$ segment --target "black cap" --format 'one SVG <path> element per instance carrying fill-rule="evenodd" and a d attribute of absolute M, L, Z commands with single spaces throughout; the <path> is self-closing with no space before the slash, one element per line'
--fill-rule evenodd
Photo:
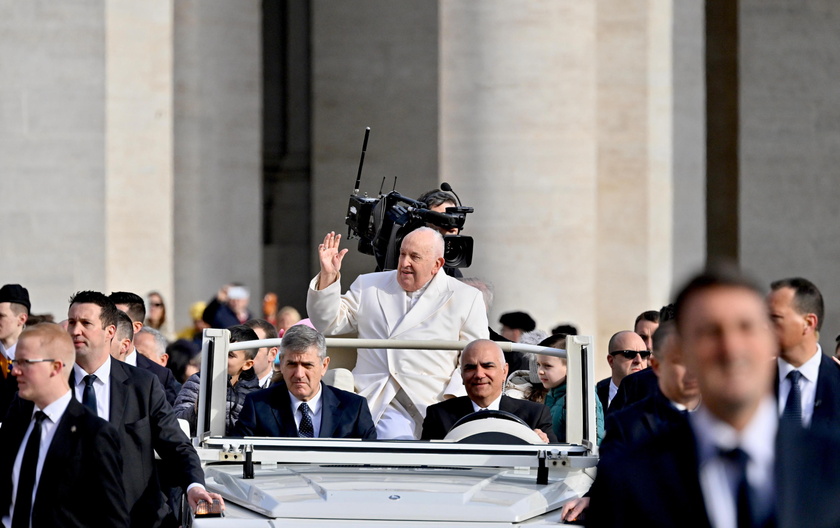
<path fill-rule="evenodd" d="M 27 309 L 28 313 L 31 309 L 31 305 L 27 289 L 18 284 L 5 284 L 0 289 L 0 302 L 9 302 L 24 305 Z"/>
<path fill-rule="evenodd" d="M 500 323 L 505 326 L 512 329 L 519 329 L 528 332 L 533 331 L 536 327 L 536 323 L 527 313 L 521 312 L 510 312 L 502 315 L 499 320 Z"/>

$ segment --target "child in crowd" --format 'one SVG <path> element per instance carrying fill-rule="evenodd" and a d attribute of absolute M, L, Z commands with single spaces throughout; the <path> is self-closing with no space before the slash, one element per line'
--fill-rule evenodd
<path fill-rule="evenodd" d="M 228 380 L 226 404 L 226 435 L 231 435 L 247 394 L 259 389 L 259 381 L 252 369 L 258 348 L 229 352 L 227 362 Z M 174 408 L 176 416 L 189 422 L 191 435 L 196 436 L 200 374 L 196 373 L 185 382 L 176 400 Z M 244 325 L 237 325 L 227 329 L 231 332 L 230 343 L 257 340 L 258 336 L 252 329 Z"/>
<path fill-rule="evenodd" d="M 544 402 L 551 412 L 553 429 L 560 443 L 566 441 L 566 391 L 567 359 L 545 355 L 537 355 L 536 360 L 538 368 L 538 374 L 540 381 L 547 391 Z M 595 397 L 593 391 L 592 397 L 596 403 L 596 428 L 597 442 L 600 443 L 604 435 L 604 413 L 600 401 Z M 556 334 L 544 340 L 540 345 L 554 348 L 565 349 L 566 343 L 566 334 Z"/>

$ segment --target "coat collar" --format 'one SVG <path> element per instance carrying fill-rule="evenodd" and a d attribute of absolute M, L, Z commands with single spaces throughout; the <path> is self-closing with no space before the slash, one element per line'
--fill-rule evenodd
<path fill-rule="evenodd" d="M 447 278 L 442 268 L 430 281 L 426 290 L 409 312 L 401 316 L 405 312 L 406 294 L 396 279 L 397 271 L 392 271 L 385 286 L 377 290 L 377 297 L 388 326 L 389 337 L 393 338 L 417 326 L 443 307 L 449 300 L 453 293 L 447 282 Z"/>

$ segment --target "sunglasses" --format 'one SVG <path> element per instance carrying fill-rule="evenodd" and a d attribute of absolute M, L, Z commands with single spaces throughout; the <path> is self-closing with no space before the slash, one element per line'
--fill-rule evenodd
<path fill-rule="evenodd" d="M 622 355 L 625 359 L 631 360 L 635 358 L 637 354 L 643 359 L 648 359 L 651 355 L 651 351 L 647 350 L 638 351 L 634 350 L 619 350 L 610 352 L 611 356 Z"/>

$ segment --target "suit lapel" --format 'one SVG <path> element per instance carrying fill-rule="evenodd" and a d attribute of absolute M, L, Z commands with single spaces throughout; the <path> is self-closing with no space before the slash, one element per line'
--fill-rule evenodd
<path fill-rule="evenodd" d="M 452 290 L 446 287 L 446 276 L 442 269 L 441 269 L 430 282 L 426 290 L 418 300 L 412 309 L 399 322 L 391 334 L 391 337 L 395 337 L 404 332 L 417 326 L 433 315 L 447 303 L 453 294 Z"/>
<path fill-rule="evenodd" d="M 297 437 L 298 433 L 294 417 L 291 410 L 291 402 L 286 385 L 282 382 L 275 385 L 270 406 L 271 412 L 276 423 L 277 429 L 280 437 Z"/>
<path fill-rule="evenodd" d="M 318 438 L 329 438 L 335 436 L 335 431 L 337 424 L 341 422 L 338 418 L 340 414 L 340 403 L 338 399 L 331 390 L 328 390 L 325 384 L 321 383 L 321 389 L 322 393 L 321 400 L 321 423 Z"/>
<path fill-rule="evenodd" d="M 387 331 L 389 336 L 393 335 L 395 328 L 400 323 L 401 316 L 405 311 L 406 296 L 405 293 L 396 281 L 396 271 L 389 275 L 387 283 L 381 288 L 376 288 L 376 294 L 382 315 L 385 319 L 387 324 Z"/>
<path fill-rule="evenodd" d="M 50 483 L 58 476 L 53 476 L 71 459 L 79 455 L 77 447 L 78 435 L 77 423 L 83 412 L 83 405 L 72 398 L 56 427 L 55 433 L 44 462 L 40 483 Z M 50 500 L 43 492 L 42 484 L 39 484 L 39 490 L 38 495 L 45 500 Z"/>
<path fill-rule="evenodd" d="M 123 419 L 125 412 L 125 406 L 128 401 L 126 384 L 129 380 L 129 376 L 124 365 L 116 360 L 111 360 L 110 385 L 110 397 L 109 422 L 120 427 L 123 423 Z"/>

